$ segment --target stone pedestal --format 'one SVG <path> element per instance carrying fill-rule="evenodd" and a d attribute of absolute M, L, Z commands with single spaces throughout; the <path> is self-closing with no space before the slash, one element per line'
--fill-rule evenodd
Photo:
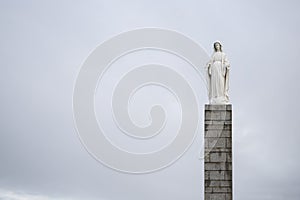
<path fill-rule="evenodd" d="M 229 103 L 229 105 L 205 105 L 205 161 L 204 165 L 205 175 L 205 200 L 232 200 L 232 157 L 232 107 Z"/>

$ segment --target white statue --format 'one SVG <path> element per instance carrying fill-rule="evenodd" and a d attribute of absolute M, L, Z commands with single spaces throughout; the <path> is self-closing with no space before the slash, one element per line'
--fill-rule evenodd
<path fill-rule="evenodd" d="M 221 43 L 218 41 L 213 44 L 214 48 L 214 52 L 211 57 L 210 61 L 207 64 L 207 77 L 208 91 L 209 103 L 212 104 L 228 104 L 229 102 L 228 90 L 229 88 L 229 70 L 230 66 L 226 56 L 224 52 L 222 52 L 222 47 Z"/>

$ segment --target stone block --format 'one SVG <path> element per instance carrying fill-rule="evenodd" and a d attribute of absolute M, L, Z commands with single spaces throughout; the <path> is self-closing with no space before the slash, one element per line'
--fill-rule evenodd
<path fill-rule="evenodd" d="M 205 180 L 205 187 L 231 187 L 232 185 L 232 184 L 231 180 Z"/>
<path fill-rule="evenodd" d="M 205 193 L 212 193 L 213 191 L 213 187 L 206 187 L 205 189 Z"/>
<path fill-rule="evenodd" d="M 231 180 L 205 180 L 205 187 L 232 187 L 232 183 Z"/>
<path fill-rule="evenodd" d="M 214 130 L 227 130 L 231 131 L 232 127 L 232 125 L 230 124 L 219 125 L 215 125 L 205 124 L 205 131 Z"/>
<path fill-rule="evenodd" d="M 225 196 L 225 200 L 232 200 L 232 193 L 226 193 Z"/>
<path fill-rule="evenodd" d="M 217 171 L 222 170 L 227 171 L 232 170 L 232 164 L 230 163 L 215 163 L 207 162 L 209 163 L 205 163 L 205 171 Z"/>
<path fill-rule="evenodd" d="M 226 140 L 227 142 L 226 138 L 205 138 L 205 148 L 216 148 L 214 147 L 218 148 L 216 147 L 226 148 Z"/>
<path fill-rule="evenodd" d="M 231 170 L 229 171 L 223 171 L 224 173 L 224 180 L 232 180 L 232 171 Z"/>
<path fill-rule="evenodd" d="M 232 180 L 232 171 L 226 171 L 218 170 L 214 170 L 212 171 L 205 171 L 205 180 Z"/>
<path fill-rule="evenodd" d="M 226 138 L 226 147 L 228 148 L 232 148 L 232 138 Z"/>
<path fill-rule="evenodd" d="M 210 180 L 210 176 L 209 171 L 205 171 L 205 180 Z"/>
<path fill-rule="evenodd" d="M 226 154 L 226 161 L 231 163 L 232 161 L 232 154 Z"/>
<path fill-rule="evenodd" d="M 225 180 L 225 172 L 223 171 L 207 171 L 209 172 L 209 176 L 210 180 Z"/>
<path fill-rule="evenodd" d="M 232 112 L 230 111 L 205 111 L 205 121 L 209 121 L 213 120 L 220 121 L 231 121 L 232 117 Z"/>
<path fill-rule="evenodd" d="M 224 153 L 210 153 L 210 162 L 225 162 L 227 161 L 227 157 L 226 155 L 228 154 Z"/>
<path fill-rule="evenodd" d="M 216 138 L 222 137 L 229 138 L 233 137 L 231 135 L 231 131 L 229 130 L 225 130 L 221 129 L 217 130 L 213 130 L 209 129 L 210 130 L 205 131 L 205 138 L 212 137 L 218 137 Z"/>
<path fill-rule="evenodd" d="M 211 193 L 209 194 L 205 194 L 205 200 L 225 200 L 226 197 L 225 194 Z"/>
<path fill-rule="evenodd" d="M 204 159 L 205 163 L 210 162 L 210 154 L 209 153 L 205 153 Z"/>
<path fill-rule="evenodd" d="M 231 193 L 232 191 L 231 187 L 212 187 L 212 193 Z"/>
<path fill-rule="evenodd" d="M 211 151 L 209 151 L 209 148 L 205 153 L 205 163 L 230 163 L 231 165 L 232 161 L 232 156 L 231 152 L 219 151 L 221 152 L 215 152 L 214 149 Z"/>
<path fill-rule="evenodd" d="M 220 186 L 223 187 L 232 187 L 232 181 L 228 180 L 224 181 L 220 181 Z"/>

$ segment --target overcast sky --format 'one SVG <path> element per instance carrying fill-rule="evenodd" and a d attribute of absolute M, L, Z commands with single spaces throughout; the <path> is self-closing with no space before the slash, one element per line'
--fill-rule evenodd
<path fill-rule="evenodd" d="M 230 85 L 230 100 L 233 106 L 234 190 L 235 199 L 250 200 L 298 200 L 300 196 L 300 158 L 298 154 L 300 150 L 299 140 L 300 84 L 299 80 L 300 68 L 298 61 L 300 50 L 300 2 L 295 0 L 281 1 L 221 1 L 212 0 L 202 1 L 196 0 L 178 1 L 174 0 L 128 1 L 87 1 L 0 1 L 0 8 L 0 133 L 0 200 L 12 200 L 38 199 L 45 200 L 63 199 L 134 200 L 180 200 L 185 199 L 194 200 L 203 199 L 203 163 L 198 159 L 203 133 L 200 133 L 191 147 L 182 158 L 169 167 L 154 173 L 139 175 L 124 174 L 105 167 L 88 154 L 78 138 L 73 120 L 72 101 L 73 86 L 82 63 L 99 44 L 115 35 L 128 30 L 145 27 L 159 27 L 178 31 L 192 38 L 210 54 L 212 53 L 212 44 L 216 39 L 221 41 L 231 64 Z"/>

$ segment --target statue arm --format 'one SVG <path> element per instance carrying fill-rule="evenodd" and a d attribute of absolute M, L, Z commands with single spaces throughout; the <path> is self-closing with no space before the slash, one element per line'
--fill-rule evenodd
<path fill-rule="evenodd" d="M 205 68 L 206 74 L 207 92 L 209 100 L 211 99 L 211 90 L 210 92 L 211 88 L 210 90 L 211 84 L 210 86 L 211 78 L 211 70 L 212 60 L 211 60 L 206 64 Z"/>
<path fill-rule="evenodd" d="M 211 66 L 213 62 L 213 55 L 210 60 L 206 65 L 206 70 L 207 68 L 208 75 L 211 75 Z"/>
<path fill-rule="evenodd" d="M 207 70 L 209 75 L 211 75 L 211 63 L 208 63 L 207 66 Z"/>
<path fill-rule="evenodd" d="M 228 95 L 229 87 L 229 74 L 230 64 L 228 60 L 226 54 L 224 57 L 224 67 L 225 71 L 224 69 L 225 73 L 224 75 L 225 77 L 225 97 L 228 102 L 229 100 L 229 93 Z"/>
<path fill-rule="evenodd" d="M 229 71 L 230 68 L 230 64 L 225 53 L 224 52 L 223 59 L 223 76 L 227 76 L 226 75 Z"/>
<path fill-rule="evenodd" d="M 228 71 L 230 67 L 230 64 L 227 58 L 226 54 L 224 54 L 224 66 L 225 66 Z"/>

